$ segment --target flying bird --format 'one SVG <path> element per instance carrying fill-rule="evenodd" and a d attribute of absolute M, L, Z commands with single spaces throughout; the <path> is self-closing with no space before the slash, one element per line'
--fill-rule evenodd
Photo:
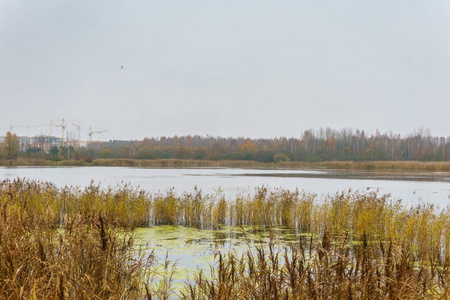
<path fill-rule="evenodd" d="M 124 69 L 123 65 L 122 64 L 121 69 Z"/>

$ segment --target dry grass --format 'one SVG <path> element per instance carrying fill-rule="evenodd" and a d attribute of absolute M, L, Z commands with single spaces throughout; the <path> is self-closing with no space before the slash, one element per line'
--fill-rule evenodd
<path fill-rule="evenodd" d="M 89 214 L 76 213 L 62 217 L 58 215 L 56 210 L 58 194 L 51 185 L 39 185 L 17 181 L 13 183 L 3 183 L 1 197 L 0 236 L 0 298 L 5 299 L 114 299 L 139 297 L 141 293 L 142 279 L 154 261 L 152 256 L 144 257 L 134 250 L 132 236 L 113 226 L 100 210 L 92 209 Z"/>
<path fill-rule="evenodd" d="M 5 166 L 115 166 L 138 167 L 165 168 L 203 168 L 207 167 L 248 168 L 271 169 L 328 169 L 347 170 L 392 171 L 431 172 L 446 172 L 450 171 L 450 162 L 397 161 L 340 161 L 318 162 L 305 162 L 289 161 L 274 163 L 266 163 L 253 161 L 231 160 L 204 160 L 182 159 L 95 159 L 90 163 L 83 160 L 70 160 L 54 161 L 42 159 L 24 158 L 19 158 L 16 160 L 10 160 L 0 159 L 0 165 Z"/>
<path fill-rule="evenodd" d="M 0 182 L 0 299 L 157 299 L 181 298 L 192 299 L 441 299 L 450 297 L 450 213 L 447 208 L 437 212 L 432 205 L 420 205 L 410 208 L 403 207 L 400 202 L 372 193 L 343 192 L 332 196 L 324 203 L 315 203 L 314 196 L 295 191 L 258 189 L 255 195 L 228 200 L 221 195 L 203 195 L 201 191 L 176 195 L 173 191 L 152 195 L 125 185 L 114 189 L 105 189 L 93 184 L 84 189 L 70 187 L 58 188 L 48 183 L 20 180 Z M 284 226 L 298 233 L 299 242 L 289 249 L 273 243 L 250 249 L 244 256 L 218 254 L 210 278 L 199 272 L 192 283 L 187 283 L 182 293 L 174 291 L 172 284 L 176 267 L 167 260 L 159 268 L 152 253 L 145 256 L 133 245 L 132 228 L 164 224 L 180 225 L 205 229 L 215 229 L 225 225 L 254 225 L 268 227 Z M 304 238 L 302 233 L 308 233 L 309 238 Z"/>
<path fill-rule="evenodd" d="M 218 161 L 210 160 L 169 159 L 146 160 L 130 159 L 95 159 L 92 163 L 93 166 L 125 166 L 144 167 L 167 168 L 212 167 L 247 168 L 280 169 L 328 169 L 351 170 L 393 171 L 398 170 L 424 172 L 430 171 L 439 172 L 450 171 L 450 162 L 434 162 L 412 161 L 340 161 L 318 162 L 303 162 L 289 161 L 274 163 L 267 163 L 252 161 L 244 161 L 222 160 Z M 70 165 L 75 162 L 68 161 L 59 165 Z"/>

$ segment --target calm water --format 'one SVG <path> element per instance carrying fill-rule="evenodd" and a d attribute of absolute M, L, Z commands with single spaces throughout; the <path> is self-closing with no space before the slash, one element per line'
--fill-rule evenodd
<path fill-rule="evenodd" d="M 188 228 L 180 226 L 170 226 L 157 226 L 150 228 L 140 228 L 135 230 L 135 235 L 136 243 L 141 245 L 141 249 L 154 252 L 160 263 L 162 263 L 168 252 L 168 259 L 172 262 L 176 262 L 176 271 L 175 278 L 178 283 L 181 283 L 192 277 L 192 272 L 202 268 L 206 275 L 210 274 L 210 265 L 214 264 L 215 255 L 219 251 L 223 254 L 234 253 L 239 257 L 250 249 L 255 250 L 255 246 L 262 246 L 266 248 L 271 236 L 276 244 L 276 251 L 282 250 L 290 245 L 299 241 L 299 237 L 289 230 L 280 228 L 264 229 L 260 227 L 253 227 L 247 226 L 239 227 L 225 226 L 218 230 L 201 230 L 193 228 Z"/>
<path fill-rule="evenodd" d="M 318 201 L 325 199 L 327 195 L 351 189 L 354 191 L 377 190 L 382 194 L 391 194 L 392 199 L 401 199 L 405 205 L 413 205 L 422 202 L 432 203 L 444 208 L 450 201 L 450 173 L 387 173 L 365 172 L 285 170 L 255 170 L 222 168 L 176 169 L 131 168 L 125 167 L 20 167 L 16 168 L 0 168 L 0 179 L 27 178 L 53 182 L 58 186 L 72 185 L 83 186 L 89 185 L 92 180 L 96 183 L 100 183 L 103 187 L 114 186 L 125 183 L 137 186 L 150 192 L 164 192 L 171 187 L 178 193 L 193 191 L 195 185 L 205 193 L 215 193 L 221 190 L 228 198 L 240 194 L 252 194 L 256 187 L 281 188 L 293 190 L 297 189 L 318 195 Z"/>

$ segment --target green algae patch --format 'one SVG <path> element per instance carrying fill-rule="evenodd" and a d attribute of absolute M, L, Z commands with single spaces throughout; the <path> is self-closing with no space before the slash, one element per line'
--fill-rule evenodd
<path fill-rule="evenodd" d="M 174 274 L 174 278 L 177 282 L 191 278 L 194 273 L 199 270 L 203 270 L 204 274 L 209 274 L 210 267 L 214 265 L 215 261 L 215 255 L 219 252 L 223 254 L 228 253 L 233 253 L 240 256 L 250 249 L 257 245 L 265 245 L 272 239 L 285 246 L 298 240 L 295 233 L 285 228 L 268 228 L 260 226 L 223 226 L 217 230 L 209 230 L 190 228 L 182 226 L 163 225 L 149 228 L 139 228 L 134 230 L 134 238 L 136 246 L 147 251 L 153 251 L 157 258 L 160 264 L 167 258 L 170 264 L 174 265 L 175 270 Z"/>

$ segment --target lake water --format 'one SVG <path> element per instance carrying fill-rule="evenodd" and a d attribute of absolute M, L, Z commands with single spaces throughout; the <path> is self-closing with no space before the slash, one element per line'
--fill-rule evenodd
<path fill-rule="evenodd" d="M 240 194 L 245 195 L 254 193 L 255 188 L 264 186 L 273 189 L 280 188 L 293 190 L 298 189 L 305 192 L 317 194 L 317 201 L 322 201 L 330 195 L 351 189 L 355 191 L 378 190 L 380 194 L 391 194 L 391 199 L 401 199 L 404 205 L 416 205 L 422 202 L 432 203 L 441 208 L 447 207 L 450 200 L 450 173 L 418 173 L 396 172 L 387 173 L 373 172 L 307 170 L 259 170 L 216 168 L 186 169 L 166 169 L 115 167 L 20 167 L 16 168 L 0 168 L 0 179 L 26 178 L 52 182 L 60 187 L 74 185 L 82 187 L 89 185 L 91 181 L 104 187 L 122 185 L 126 183 L 137 186 L 150 192 L 163 193 L 172 187 L 176 193 L 192 192 L 195 187 L 201 188 L 204 193 L 223 193 L 228 199 Z M 251 234 L 251 228 L 224 228 L 215 231 L 181 227 L 182 226 L 157 226 L 150 228 L 142 228 L 135 231 L 137 243 L 150 251 L 154 251 L 161 263 L 168 252 L 169 261 L 177 262 L 176 284 L 181 287 L 183 282 L 191 278 L 193 271 L 200 268 L 207 274 L 212 263 L 217 249 L 226 254 L 229 250 L 240 255 L 258 240 L 268 241 L 269 232 Z M 283 239 L 279 241 L 281 245 L 289 245 L 292 234 L 281 232 Z M 244 239 L 242 235 L 243 229 L 247 231 Z"/>
<path fill-rule="evenodd" d="M 89 185 L 91 181 L 99 183 L 104 187 L 115 186 L 125 183 L 137 186 L 150 192 L 163 192 L 173 187 L 176 193 L 192 192 L 195 186 L 202 189 L 203 193 L 216 193 L 220 191 L 229 198 L 240 194 L 245 195 L 254 193 L 256 187 L 280 188 L 303 191 L 316 194 L 319 202 L 329 195 L 348 190 L 357 191 L 375 190 L 382 194 L 391 194 L 392 199 L 402 199 L 402 203 L 406 205 L 415 205 L 421 202 L 432 203 L 442 208 L 448 205 L 450 201 L 450 172 L 417 173 L 399 172 L 382 173 L 378 172 L 339 171 L 317 170 L 269 170 L 214 168 L 168 169 L 117 167 L 17 167 L 13 168 L 0 168 L 0 179 L 26 178 L 53 182 L 56 186 L 75 185 L 83 187 Z"/>

